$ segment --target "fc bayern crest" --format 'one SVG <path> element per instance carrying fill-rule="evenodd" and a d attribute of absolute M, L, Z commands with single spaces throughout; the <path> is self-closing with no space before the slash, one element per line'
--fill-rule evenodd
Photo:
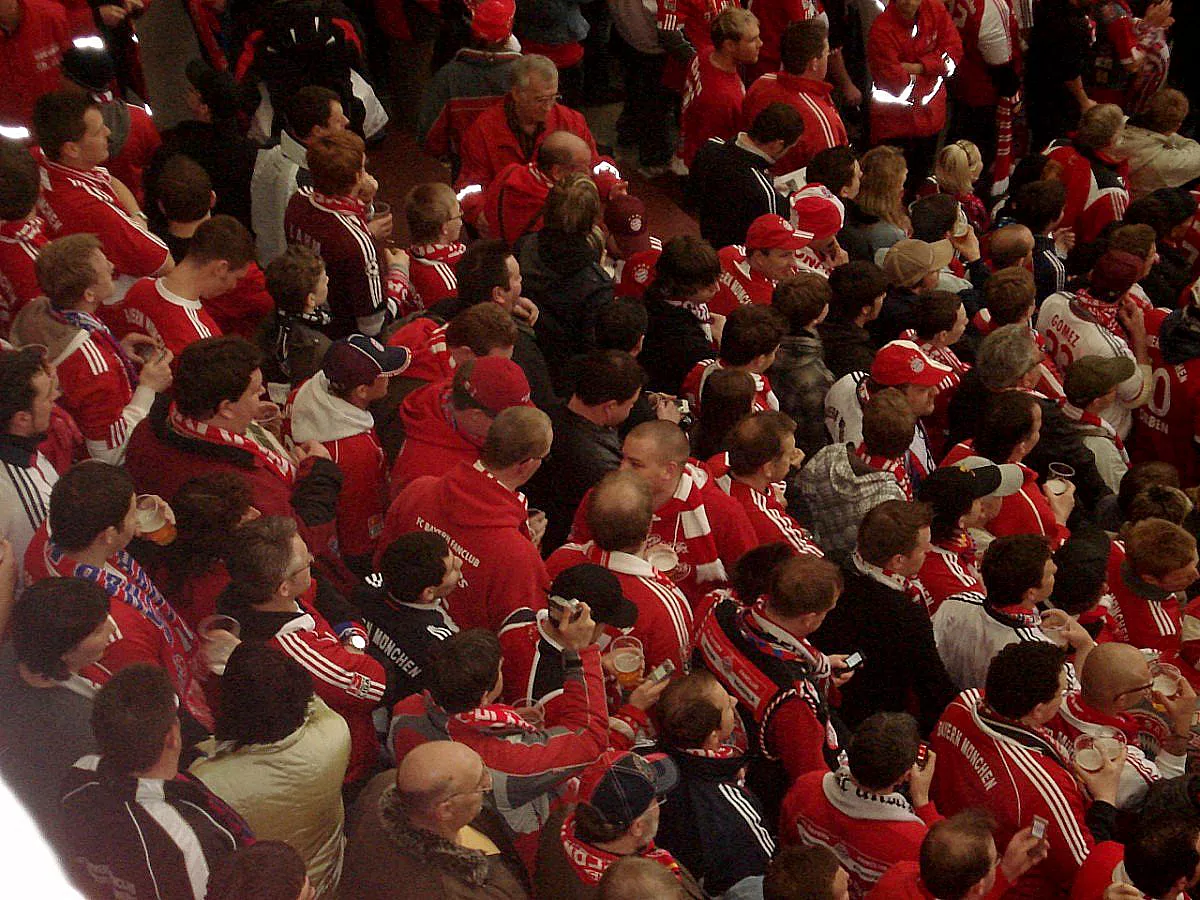
<path fill-rule="evenodd" d="M 909 366 L 913 373 L 919 373 L 923 371 L 925 367 L 924 361 L 919 357 L 914 356 L 910 360 Z"/>
<path fill-rule="evenodd" d="M 643 228 L 643 220 L 640 214 L 632 214 L 628 221 L 628 225 L 630 232 L 635 234 L 641 232 Z"/>

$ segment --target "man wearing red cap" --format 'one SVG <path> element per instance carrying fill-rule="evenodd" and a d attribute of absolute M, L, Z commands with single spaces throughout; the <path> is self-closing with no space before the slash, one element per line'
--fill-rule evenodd
<path fill-rule="evenodd" d="M 751 224 L 746 236 L 745 245 L 732 245 L 722 248 L 718 253 L 722 271 L 718 281 L 718 292 L 708 304 L 710 312 L 726 316 L 741 304 L 770 305 L 773 290 L 779 281 L 797 272 L 796 253 L 809 245 L 812 236 L 809 232 L 795 228 L 779 215 L 768 214 L 759 217 Z"/>
<path fill-rule="evenodd" d="M 1144 262 L 1132 254 L 1110 248 L 1095 265 L 1088 281 L 1073 293 L 1059 292 L 1048 297 L 1039 311 L 1035 328 L 1045 337 L 1048 353 L 1062 372 L 1082 356 L 1125 357 L 1137 362 L 1137 371 L 1117 387 L 1116 400 L 1101 413 L 1103 419 L 1114 427 L 1121 439 L 1128 438 L 1132 425 L 1133 410 L 1150 402 L 1153 385 L 1144 312 L 1128 293 L 1143 270 Z"/>
<path fill-rule="evenodd" d="M 611 198 L 604 208 L 604 226 L 608 233 L 606 244 L 606 255 L 603 265 L 612 278 L 615 284 L 621 281 L 624 275 L 627 262 L 644 260 L 648 255 L 661 253 L 662 241 L 649 233 L 645 205 L 641 199 L 628 193 Z"/>
<path fill-rule="evenodd" d="M 638 857 L 662 865 L 677 879 L 681 898 L 701 898 L 707 895 L 693 877 L 669 852 L 653 844 L 658 831 L 660 798 L 678 784 L 679 770 L 670 758 L 658 753 L 645 758 L 629 751 L 609 750 L 584 771 L 578 793 L 578 802 L 561 826 L 557 841 L 545 841 L 539 856 L 536 885 L 537 896 L 592 900 L 599 896 L 598 886 L 606 870 L 621 858 Z"/>
<path fill-rule="evenodd" d="M 876 355 L 870 373 L 852 372 L 835 382 L 826 398 L 826 423 L 835 442 L 858 444 L 862 439 L 862 408 L 871 396 L 886 387 L 895 387 L 901 391 L 918 420 L 909 452 L 908 463 L 914 489 L 921 478 L 933 470 L 936 464 L 930 453 L 926 431 L 919 418 L 933 413 L 939 385 L 953 370 L 931 358 L 911 341 L 897 340 L 885 345 Z"/>
<path fill-rule="evenodd" d="M 795 21 L 788 25 L 781 39 L 782 71 L 766 73 L 756 80 L 747 93 L 743 109 L 743 119 L 748 122 L 771 102 L 784 102 L 796 109 L 804 119 L 804 131 L 800 139 L 775 165 L 776 172 L 784 173 L 805 167 L 815 154 L 831 147 L 849 144 L 846 129 L 831 98 L 832 88 L 826 79 L 830 54 L 827 25 L 819 18 Z"/>
<path fill-rule="evenodd" d="M 696 53 L 689 64 L 683 96 L 680 121 L 681 139 L 680 157 L 686 165 L 690 166 L 696 152 L 705 141 L 714 137 L 729 141 L 738 134 L 746 91 L 739 69 L 739 65 L 750 65 L 757 61 L 761 44 L 757 19 L 751 12 L 734 7 L 725 9 L 711 24 L 713 50 Z"/>
<path fill-rule="evenodd" d="M 407 436 L 391 470 L 391 488 L 394 495 L 420 476 L 442 474 L 456 462 L 472 463 L 477 459 L 491 424 L 498 413 L 512 406 L 532 406 L 529 384 L 520 367 L 510 359 L 499 357 L 485 357 L 467 361 L 457 367 L 452 377 L 432 383 L 413 392 L 402 403 L 399 414 Z"/>
<path fill-rule="evenodd" d="M 834 269 L 849 261 L 849 256 L 836 239 L 843 225 L 845 216 L 845 206 L 842 200 L 822 184 L 808 184 L 792 196 L 792 217 L 798 227 L 810 232 L 814 235 L 806 247 L 801 250 L 797 258 L 800 267 L 828 278 Z"/>
<path fill-rule="evenodd" d="M 452 59 L 436 70 L 425 89 L 417 117 L 417 138 L 426 152 L 441 159 L 456 156 L 466 131 L 478 116 L 508 93 L 512 79 L 511 65 L 521 57 L 520 49 L 512 46 L 512 31 L 515 8 L 514 0 L 484 0 L 474 7 L 470 23 L 472 45 L 459 50 Z"/>
<path fill-rule="evenodd" d="M 549 417 L 537 409 L 520 406 L 504 410 L 491 422 L 479 459 L 446 468 L 444 457 L 441 477 L 420 477 L 401 492 L 389 508 L 379 546 L 388 546 L 400 534 L 419 529 L 440 533 L 463 563 L 461 583 L 446 599 L 453 620 L 463 628 L 484 627 L 496 633 L 511 612 L 522 607 L 542 608 L 550 580 L 538 549 L 545 524 L 545 516 L 531 516 L 519 488 L 529 480 L 550 450 L 553 434 Z"/>
<path fill-rule="evenodd" d="M 404 371 L 409 361 L 408 351 L 402 347 L 386 348 L 374 339 L 358 334 L 332 344 L 325 356 L 322 369 L 293 393 L 290 406 L 290 433 L 296 442 L 314 440 L 323 444 L 343 473 L 343 485 L 338 504 L 338 548 L 352 570 L 362 574 L 368 573 L 388 503 L 387 469 L 384 454 L 368 406 L 387 395 L 389 378 Z"/>

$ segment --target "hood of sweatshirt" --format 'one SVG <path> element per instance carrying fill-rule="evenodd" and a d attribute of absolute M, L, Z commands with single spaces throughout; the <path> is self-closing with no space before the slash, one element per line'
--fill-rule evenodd
<path fill-rule="evenodd" d="M 407 396 L 400 407 L 400 416 L 408 439 L 435 446 L 461 450 L 465 447 L 481 448 L 482 441 L 476 442 L 455 428 L 450 416 L 452 412 L 451 395 L 451 380 L 438 381 L 418 389 Z"/>
<path fill-rule="evenodd" d="M 1164 320 L 1160 328 L 1159 341 L 1165 362 L 1171 365 L 1181 364 L 1200 356 L 1200 319 L 1186 307 L 1174 311 Z"/>
<path fill-rule="evenodd" d="M 18 345 L 39 344 L 47 347 L 47 359 L 56 364 L 60 363 L 88 336 L 83 329 L 61 320 L 53 314 L 48 298 L 40 296 L 29 301 L 18 314 L 12 326 L 11 333 L 13 339 Z"/>
<path fill-rule="evenodd" d="M 441 478 L 435 490 L 437 510 L 450 526 L 457 525 L 468 528 L 513 528 L 526 532 L 527 507 L 524 495 L 503 485 L 478 462 L 472 463 L 460 463 Z"/>
<path fill-rule="evenodd" d="M 372 414 L 330 393 L 328 376 L 323 372 L 318 372 L 298 389 L 291 406 L 290 430 L 294 441 L 301 443 L 308 440 L 323 442 L 343 439 L 371 430 L 374 424 Z"/>

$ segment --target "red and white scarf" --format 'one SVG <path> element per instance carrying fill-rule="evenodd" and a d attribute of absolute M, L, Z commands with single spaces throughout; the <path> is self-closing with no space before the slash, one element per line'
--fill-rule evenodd
<path fill-rule="evenodd" d="M 1093 295 L 1085 288 L 1080 287 L 1075 293 L 1070 304 L 1075 312 L 1083 311 L 1086 315 L 1115 336 L 1125 340 L 1126 336 L 1124 329 L 1117 317 L 1119 306 L 1118 302 L 1103 301 Z"/>
<path fill-rule="evenodd" d="M 513 707 L 502 704 L 494 704 L 477 708 L 453 716 L 456 721 L 478 732 L 490 732 L 508 734 L 518 733 L 535 734 L 542 731 L 522 718 Z"/>
<path fill-rule="evenodd" d="M 1104 437 L 1112 441 L 1125 464 L 1129 465 L 1130 459 L 1120 436 L 1113 426 L 1097 414 L 1079 408 L 1069 403 L 1063 403 L 1062 409 L 1065 416 L 1070 419 L 1083 425 L 1090 426 L 1102 432 Z"/>
<path fill-rule="evenodd" d="M 313 202 L 326 210 L 355 216 L 365 228 L 369 220 L 367 205 L 361 200 L 347 196 L 339 196 L 333 197 L 319 193 L 314 189 L 312 193 Z"/>
<path fill-rule="evenodd" d="M 673 497 L 655 512 L 652 531 L 661 541 L 670 543 L 682 562 L 672 578 L 678 583 L 691 573 L 679 569 L 690 568 L 697 584 L 728 581 L 728 575 L 718 553 L 716 543 L 703 501 L 702 489 L 709 480 L 709 474 L 698 465 L 688 461 Z M 682 554 L 676 546 L 681 540 L 687 547 Z"/>
<path fill-rule="evenodd" d="M 891 572 L 868 562 L 862 557 L 856 548 L 852 555 L 852 563 L 858 571 L 880 584 L 902 592 L 916 605 L 925 612 L 932 606 L 932 599 L 921 581 L 914 577 L 907 577 Z"/>
<path fill-rule="evenodd" d="M 854 454 L 874 469 L 892 474 L 908 501 L 912 501 L 914 497 L 914 492 L 908 465 L 911 454 L 907 451 L 899 457 L 889 458 L 870 453 L 864 442 L 860 442 L 854 449 Z"/>
<path fill-rule="evenodd" d="M 598 885 L 608 867 L 623 857 L 598 848 L 579 839 L 575 832 L 575 815 L 573 811 L 564 822 L 560 830 L 560 837 L 566 858 L 580 881 L 588 885 Z M 633 855 L 653 861 L 665 867 L 682 883 L 682 867 L 672 854 L 652 844 Z"/>
<path fill-rule="evenodd" d="M 235 447 L 251 454 L 265 467 L 289 483 L 295 482 L 299 469 L 292 460 L 259 442 L 251 438 L 215 427 L 183 415 L 172 402 L 168 415 L 169 426 L 175 431 L 190 438 L 212 444 L 223 446 Z"/>

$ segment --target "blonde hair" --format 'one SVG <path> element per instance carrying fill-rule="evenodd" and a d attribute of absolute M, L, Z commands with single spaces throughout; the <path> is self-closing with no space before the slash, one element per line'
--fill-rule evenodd
<path fill-rule="evenodd" d="M 443 225 L 451 218 L 456 202 L 455 193 L 449 185 L 442 182 L 430 182 L 415 185 L 405 197 L 405 214 L 409 228 L 411 243 L 418 244 L 435 242 L 440 236 Z"/>
<path fill-rule="evenodd" d="M 974 182 L 982 170 L 982 159 L 978 147 L 970 141 L 960 140 L 943 147 L 936 159 L 934 175 L 940 191 L 955 196 L 972 193 L 974 186 Z"/>
<path fill-rule="evenodd" d="M 903 153 L 897 148 L 883 144 L 870 150 L 861 159 L 862 176 L 856 202 L 861 210 L 908 232 L 911 232 L 911 222 L 903 205 L 903 187 L 907 171 L 907 166 Z"/>
<path fill-rule="evenodd" d="M 587 174 L 573 173 L 558 181 L 551 187 L 544 206 L 543 221 L 545 226 L 570 234 L 589 235 L 599 218 L 601 206 L 598 191 L 595 184 Z"/>

